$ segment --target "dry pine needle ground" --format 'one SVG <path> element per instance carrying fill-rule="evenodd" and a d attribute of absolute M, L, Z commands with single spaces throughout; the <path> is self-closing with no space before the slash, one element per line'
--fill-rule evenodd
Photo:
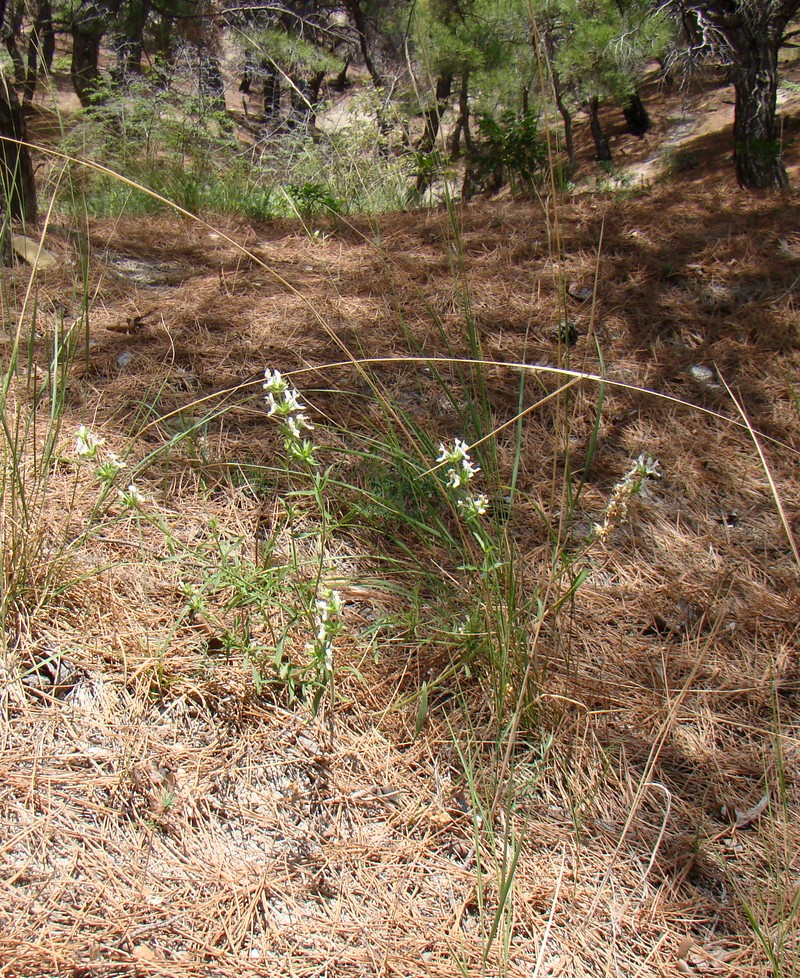
<path fill-rule="evenodd" d="M 403 616 L 403 596 L 371 587 L 370 555 L 337 540 L 346 601 L 341 656 L 360 671 L 341 678 L 333 731 L 303 708 L 259 691 L 249 663 L 210 644 L 208 633 L 185 612 L 185 576 L 203 572 L 176 561 L 154 523 L 123 515 L 50 560 L 47 541 L 76 538 L 92 519 L 93 489 L 65 459 L 57 466 L 41 509 L 30 608 L 6 637 L 0 739 L 1 958 L 3 975 L 531 975 L 792 974 L 797 969 L 797 568 L 764 469 L 747 430 L 684 405 L 609 387 L 585 490 L 585 520 L 598 519 L 614 485 L 640 451 L 658 457 L 665 476 L 647 487 L 626 522 L 594 552 L 593 571 L 545 643 L 541 724 L 520 737 L 510 767 L 499 764 L 485 692 L 477 682 L 436 703 L 416 738 L 414 693 L 429 674 L 428 650 L 408 636 L 371 647 L 365 622 Z M 97 223 L 90 228 L 94 304 L 88 353 L 70 367 L 62 441 L 84 422 L 126 451 L 130 434 L 154 419 L 130 451 L 136 461 L 174 436 L 174 410 L 190 424 L 200 400 L 230 389 L 230 410 L 203 430 L 202 456 L 184 450 L 146 469 L 138 481 L 150 510 L 184 544 L 208 555 L 209 528 L 238 547 L 223 559 L 255 555 L 274 500 L 261 503 L 223 473 L 227 462 L 271 460 L 281 448 L 255 383 L 267 366 L 290 372 L 337 446 L 380 416 L 371 390 L 353 369 L 308 371 L 353 356 L 393 358 L 413 345 L 428 358 L 465 354 L 465 294 L 487 361 L 563 364 L 562 295 L 587 287 L 594 299 L 566 298 L 577 331 L 570 364 L 739 419 L 722 377 L 759 433 L 790 529 L 798 530 L 798 286 L 800 235 L 786 202 L 745 200 L 697 183 L 679 201 L 671 188 L 630 200 L 576 200 L 559 212 L 564 261 L 553 259 L 553 225 L 536 204 L 474 204 L 459 215 L 463 272 L 454 275 L 452 228 L 444 212 L 329 227 L 313 241 L 291 225 L 221 227 L 264 265 L 252 261 L 220 235 L 163 218 Z M 554 473 L 588 453 L 597 386 L 576 391 L 569 439 L 553 403 L 531 412 L 524 427 L 519 481 L 525 503 L 508 528 L 534 581 L 548 556 L 535 501 L 547 508 Z M 441 441 L 460 435 L 454 407 L 422 368 L 375 368 L 380 394 Z M 518 410 L 519 370 L 498 366 L 487 373 L 488 396 L 498 426 Z M 39 307 L 71 304 L 69 273 L 39 279 Z M 79 685 L 29 681 L 42 662 L 65 660 L 78 671 Z M 511 462 L 514 439 L 502 433 L 497 441 L 500 468 Z M 212 635 L 232 614 L 211 600 Z M 499 804 L 491 808 L 492 787 L 500 775 Z M 547 392 L 528 387 L 526 406 Z"/>

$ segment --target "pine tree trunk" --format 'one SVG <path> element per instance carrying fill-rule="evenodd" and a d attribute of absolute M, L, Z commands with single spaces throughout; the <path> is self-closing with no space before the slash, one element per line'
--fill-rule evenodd
<path fill-rule="evenodd" d="M 609 144 L 601 125 L 599 117 L 599 100 L 596 96 L 589 99 L 588 106 L 591 132 L 596 148 L 596 159 L 601 162 L 611 162 L 613 158 Z"/>
<path fill-rule="evenodd" d="M 564 139 L 570 167 L 574 170 L 576 163 L 574 143 L 572 117 L 563 96 L 563 89 L 559 74 L 555 67 L 556 49 L 556 44 L 551 31 L 547 30 L 542 35 L 550 71 L 555 103 L 564 125 Z"/>
<path fill-rule="evenodd" d="M 1 141 L 0 146 L 0 182 L 3 187 L 9 213 L 11 217 L 29 225 L 35 224 L 38 218 L 34 174 L 30 154 L 27 147 L 14 142 Z M 21 106 L 13 88 L 4 81 L 0 81 L 0 135 L 12 140 L 26 141 L 27 136 L 25 122 Z"/>
<path fill-rule="evenodd" d="M 345 6 L 352 18 L 358 37 L 362 58 L 372 81 L 373 86 L 378 92 L 384 87 L 384 80 L 372 57 L 367 34 L 366 20 L 360 0 L 345 0 Z M 381 137 L 378 144 L 380 154 L 388 159 L 389 151 L 389 135 L 392 127 L 386 118 L 386 114 L 382 106 L 379 106 L 376 113 L 379 132 Z"/>
<path fill-rule="evenodd" d="M 325 76 L 325 71 L 319 71 L 309 81 L 307 91 L 307 95 L 309 103 L 308 108 L 307 125 L 309 134 L 315 139 L 319 138 L 320 134 L 316 124 L 321 89 Z"/>
<path fill-rule="evenodd" d="M 32 101 L 34 96 L 39 74 L 40 59 L 44 71 L 49 72 L 51 67 L 55 49 L 55 37 L 51 5 L 50 0 L 39 0 L 35 19 L 31 27 L 28 42 L 28 51 L 27 66 L 24 90 L 24 101 L 27 105 Z"/>
<path fill-rule="evenodd" d="M 99 52 L 102 35 L 97 29 L 94 23 L 75 23 L 72 28 L 73 44 L 71 67 L 71 78 L 74 90 L 82 106 L 87 107 L 95 101 L 101 77 L 99 66 Z"/>
<path fill-rule="evenodd" d="M 780 156 L 776 108 L 779 40 L 773 38 L 759 38 L 745 46 L 736 49 L 736 59 L 732 67 L 732 79 L 735 91 L 734 140 L 734 158 L 737 177 L 740 186 L 749 189 L 783 189 L 788 187 L 788 177 Z"/>
<path fill-rule="evenodd" d="M 154 33 L 154 48 L 152 60 L 153 70 L 153 76 L 156 87 L 163 89 L 168 89 L 171 78 L 171 70 L 175 62 L 175 45 L 173 35 L 173 23 L 169 18 L 162 16 L 155 22 Z"/>
<path fill-rule="evenodd" d="M 281 88 L 279 75 L 275 65 L 265 60 L 262 64 L 262 70 L 264 74 L 263 83 L 263 104 L 265 125 L 270 129 L 274 128 L 280 121 L 281 97 Z"/>
<path fill-rule="evenodd" d="M 627 131 L 634 136 L 641 138 L 647 133 L 651 126 L 651 121 L 648 113 L 638 93 L 634 92 L 622 107 L 623 114 L 626 122 Z"/>
<path fill-rule="evenodd" d="M 440 126 L 441 118 L 446 110 L 452 89 L 453 75 L 449 74 L 437 78 L 436 95 L 434 105 L 424 113 L 425 129 L 417 148 L 419 152 L 428 153 L 432 151 L 435 145 Z"/>
<path fill-rule="evenodd" d="M 22 87 L 25 82 L 25 63 L 19 48 L 19 41 L 21 37 L 23 17 L 26 11 L 23 3 L 17 2 L 4 9 L 3 35 L 6 48 L 13 64 L 15 86 Z"/>
<path fill-rule="evenodd" d="M 346 57 L 342 68 L 332 85 L 333 88 L 338 91 L 343 91 L 351 85 L 348 79 L 348 72 L 350 64 L 350 59 Z"/>
<path fill-rule="evenodd" d="M 252 56 L 248 55 L 245 59 L 245 67 L 240 77 L 239 92 L 243 95 L 250 95 L 254 76 L 256 71 L 256 67 Z"/>
<path fill-rule="evenodd" d="M 116 42 L 116 65 L 112 72 L 114 82 L 123 89 L 127 87 L 129 80 L 142 74 L 143 39 L 144 31 L 150 9 L 149 0 L 129 0 L 122 6 L 122 21 L 121 30 Z"/>
<path fill-rule="evenodd" d="M 360 0 L 345 0 L 345 6 L 350 14 L 357 33 L 362 58 L 375 88 L 381 88 L 383 84 L 383 79 L 372 58 L 367 36 L 365 15 Z"/>
<path fill-rule="evenodd" d="M 468 158 L 474 156 L 474 145 L 470 123 L 469 92 L 469 73 L 464 70 L 459 91 L 459 114 L 452 132 L 450 146 L 450 155 L 453 160 L 459 159 L 461 154 L 461 139 L 463 135 L 466 153 Z"/>
<path fill-rule="evenodd" d="M 555 101 L 557 109 L 563 120 L 565 144 L 570 167 L 574 168 L 576 164 L 573 131 L 572 117 L 563 98 L 563 92 L 560 81 L 560 78 L 554 67 L 551 67 L 551 72 Z"/>
<path fill-rule="evenodd" d="M 198 47 L 198 89 L 201 95 L 209 100 L 212 108 L 216 112 L 226 113 L 225 87 L 219 58 L 202 43 Z"/>
<path fill-rule="evenodd" d="M 290 93 L 290 105 L 289 114 L 287 120 L 287 125 L 289 129 L 295 129 L 305 124 L 308 113 L 307 81 L 301 77 L 293 75 L 290 79 L 292 86 Z"/>

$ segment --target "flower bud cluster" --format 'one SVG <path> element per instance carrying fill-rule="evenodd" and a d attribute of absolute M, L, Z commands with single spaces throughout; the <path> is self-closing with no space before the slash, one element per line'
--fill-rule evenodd
<path fill-rule="evenodd" d="M 333 672 L 333 644 L 342 627 L 341 616 L 343 601 L 339 593 L 329 589 L 325 589 L 317 600 L 316 605 L 315 625 L 316 631 L 314 640 L 307 647 L 308 654 L 312 657 L 318 668 L 328 674 Z"/>
<path fill-rule="evenodd" d="M 95 472 L 98 479 L 107 487 L 111 486 L 119 472 L 126 467 L 126 463 L 115 453 L 103 450 L 107 440 L 96 434 L 85 425 L 80 425 L 75 434 L 75 453 L 80 461 L 94 461 L 98 463 Z M 128 488 L 136 491 L 130 496 L 137 499 L 137 503 L 143 501 L 141 494 L 132 486 Z M 120 489 L 120 496 L 125 500 L 125 496 Z"/>
<path fill-rule="evenodd" d="M 601 540 L 605 539 L 613 529 L 622 523 L 627 516 L 631 498 L 640 492 L 645 479 L 649 477 L 657 479 L 662 475 L 658 460 L 642 453 L 635 461 L 620 481 L 615 485 L 610 499 L 604 514 L 603 522 L 595 525 L 594 530 L 594 537 Z"/>
<path fill-rule="evenodd" d="M 87 426 L 83 424 L 79 426 L 75 435 L 75 453 L 81 458 L 88 460 L 94 460 L 98 455 L 99 450 L 105 443 L 105 439 L 91 431 Z"/>
<path fill-rule="evenodd" d="M 313 430 L 313 425 L 308 418 L 298 392 L 283 376 L 280 371 L 267 369 L 263 386 L 269 416 L 274 418 L 278 421 L 288 456 L 312 465 L 318 465 L 315 455 L 315 447 L 311 439 L 304 437 L 304 433 Z"/>
<path fill-rule="evenodd" d="M 142 507 L 146 501 L 146 497 L 138 488 L 134 483 L 130 483 L 125 490 L 119 488 L 118 493 L 120 501 L 125 509 L 138 509 Z"/>
<path fill-rule="evenodd" d="M 460 512 L 468 522 L 486 514 L 488 510 L 488 497 L 484 494 L 472 495 L 468 484 L 481 469 L 470 460 L 467 443 L 456 437 L 453 448 L 447 448 L 444 444 L 440 444 L 439 463 L 447 464 L 446 481 L 455 499 Z"/>

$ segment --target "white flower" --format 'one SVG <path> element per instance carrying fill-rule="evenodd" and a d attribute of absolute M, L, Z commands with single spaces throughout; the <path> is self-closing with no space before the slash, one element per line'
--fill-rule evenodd
<path fill-rule="evenodd" d="M 450 467 L 446 471 L 447 486 L 458 493 L 456 501 L 466 515 L 479 515 L 479 509 L 475 509 L 474 502 L 460 493 L 481 469 L 470 459 L 467 443 L 456 437 L 452 450 L 447 448 L 444 444 L 440 444 L 439 462 L 450 463 Z"/>
<path fill-rule="evenodd" d="M 447 473 L 447 479 L 448 483 L 452 488 L 457 489 L 461 487 L 462 483 L 462 475 L 455 469 L 450 468 Z"/>
<path fill-rule="evenodd" d="M 315 602 L 316 611 L 315 620 L 316 631 L 314 640 L 307 648 L 307 652 L 314 660 L 318 668 L 329 674 L 333 671 L 333 648 L 334 640 L 341 628 L 340 616 L 343 606 L 343 602 L 338 592 L 325 590 Z"/>
<path fill-rule="evenodd" d="M 114 482 L 119 472 L 126 467 L 126 463 L 122 460 L 114 453 L 108 452 L 106 458 L 100 461 L 95 474 L 100 481 L 109 485 Z"/>
<path fill-rule="evenodd" d="M 477 467 L 466 454 L 462 459 L 462 468 L 468 479 L 471 478 L 481 470 Z"/>
<path fill-rule="evenodd" d="M 265 381 L 262 386 L 265 391 L 272 394 L 276 394 L 283 393 L 287 387 L 287 383 L 278 369 L 273 371 L 268 368 L 265 371 Z"/>
<path fill-rule="evenodd" d="M 662 473 L 659 461 L 648 455 L 646 457 L 643 452 L 636 461 L 639 473 L 644 476 L 647 476 L 658 479 L 662 477 Z"/>
<path fill-rule="evenodd" d="M 440 443 L 440 454 L 438 458 L 438 462 L 448 462 L 454 464 L 458 464 L 465 461 L 470 464 L 469 459 L 468 446 L 463 440 L 456 438 L 454 442 L 454 448 L 448 449 L 445 445 Z"/>
<path fill-rule="evenodd" d="M 127 508 L 137 508 L 145 503 L 146 498 L 134 483 L 130 483 L 125 490 L 120 489 L 118 492 L 120 499 Z"/>
<path fill-rule="evenodd" d="M 303 431 L 313 429 L 313 426 L 302 413 L 288 416 L 286 420 L 286 427 L 294 440 L 300 440 Z"/>
<path fill-rule="evenodd" d="M 453 449 L 449 449 L 443 444 L 439 444 L 440 453 L 438 457 L 438 463 L 449 463 L 452 467 L 449 472 L 456 471 L 459 484 L 469 480 L 481 470 L 470 459 L 467 443 L 456 437 Z"/>
<path fill-rule="evenodd" d="M 285 391 L 283 403 L 284 409 L 287 413 L 297 412 L 302 410 L 302 406 L 299 400 L 299 394 L 294 388 L 290 388 Z"/>
<path fill-rule="evenodd" d="M 473 498 L 471 497 L 457 499 L 457 504 L 464 518 L 468 520 L 473 519 L 486 514 L 488 510 L 489 504 L 488 498 L 485 494 L 481 494 Z"/>
<path fill-rule="evenodd" d="M 264 390 L 268 416 L 274 417 L 279 421 L 286 451 L 290 458 L 298 459 L 310 465 L 318 465 L 314 455 L 314 445 L 310 440 L 302 438 L 304 432 L 313 430 L 314 426 L 307 417 L 298 391 L 288 383 L 278 370 L 265 369 Z"/>
<path fill-rule="evenodd" d="M 95 434 L 85 425 L 80 425 L 76 433 L 76 439 L 75 450 L 77 455 L 88 458 L 92 458 L 96 455 L 99 448 L 105 444 L 105 439 Z"/>
<path fill-rule="evenodd" d="M 472 499 L 472 506 L 475 514 L 481 516 L 486 514 L 488 510 L 489 502 L 488 498 L 484 493 Z"/>
<path fill-rule="evenodd" d="M 446 484 L 453 492 L 454 499 L 463 517 L 468 520 L 483 516 L 488 510 L 489 500 L 484 494 L 473 497 L 468 493 L 467 485 L 481 470 L 470 458 L 467 443 L 461 439 L 455 438 L 453 447 L 448 449 L 444 444 L 440 444 L 438 462 L 451 464 L 446 471 Z"/>

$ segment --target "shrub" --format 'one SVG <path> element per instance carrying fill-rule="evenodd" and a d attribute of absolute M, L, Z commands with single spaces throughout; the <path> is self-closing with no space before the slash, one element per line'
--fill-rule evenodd
<path fill-rule="evenodd" d="M 486 113 L 478 118 L 478 139 L 476 145 L 475 168 L 478 179 L 485 179 L 499 170 L 510 183 L 513 191 L 517 192 L 521 189 L 531 189 L 547 168 L 548 157 L 546 144 L 538 136 L 539 117 L 531 111 L 519 112 L 509 110 L 501 113 L 497 118 Z"/>

